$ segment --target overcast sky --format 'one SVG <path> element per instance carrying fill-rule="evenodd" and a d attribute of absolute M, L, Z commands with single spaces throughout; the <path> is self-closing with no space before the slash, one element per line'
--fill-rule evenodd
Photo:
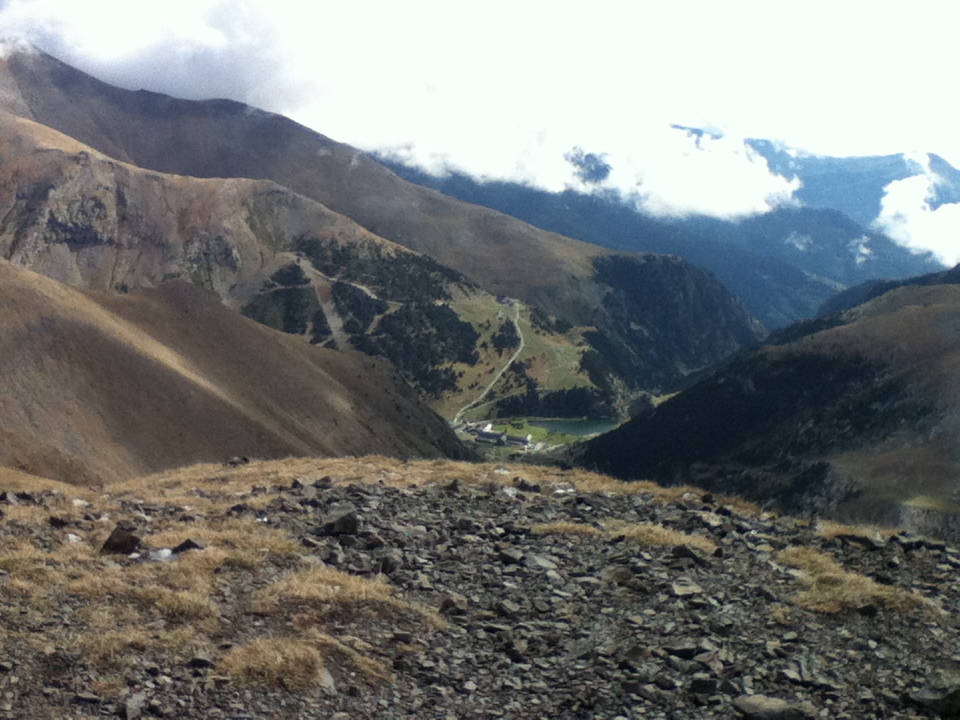
<path fill-rule="evenodd" d="M 960 2 L 911 0 L 697 1 L 590 0 L 586 2 L 385 0 L 299 3 L 285 0 L 0 0 L 0 36 L 24 38 L 66 61 L 112 83 L 193 98 L 229 97 L 290 116 L 327 136 L 369 150 L 388 149 L 431 170 L 455 167 L 485 177 L 515 179 L 557 190 L 577 182 L 563 156 L 576 146 L 606 155 L 613 170 L 606 183 L 637 196 L 648 211 L 671 215 L 704 212 L 724 216 L 764 211 L 789 199 L 795 188 L 743 148 L 743 137 L 772 138 L 807 152 L 838 155 L 936 152 L 960 168 L 960 108 L 956 88 Z M 931 248 L 951 262 L 960 261 L 960 208 L 946 205 L 933 213 L 925 205 L 928 183 L 921 179 L 891 187 L 885 207 L 886 228 L 904 242 Z M 669 126 L 674 123 L 719 129 L 725 137 L 694 147 L 692 140 Z"/>

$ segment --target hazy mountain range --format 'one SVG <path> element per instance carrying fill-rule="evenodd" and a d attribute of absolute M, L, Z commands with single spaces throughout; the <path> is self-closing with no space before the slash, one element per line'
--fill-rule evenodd
<path fill-rule="evenodd" d="M 911 178 L 922 177 L 928 178 L 931 191 L 927 199 L 930 210 L 936 210 L 942 205 L 960 203 L 960 172 L 941 157 L 932 153 L 910 155 L 906 154 L 841 158 L 802 154 L 780 144 L 761 139 L 749 139 L 746 144 L 766 159 L 772 172 L 790 179 L 797 178 L 802 183 L 794 195 L 805 207 L 820 209 L 833 209 L 842 212 L 864 227 L 872 226 L 881 216 L 884 195 L 891 183 Z"/>
<path fill-rule="evenodd" d="M 800 182 L 794 196 L 798 205 L 736 220 L 722 220 L 710 217 L 662 218 L 638 210 L 634 202 L 602 188 L 601 182 L 608 168 L 600 154 L 576 152 L 568 156 L 587 187 L 554 193 L 515 183 L 481 180 L 452 170 L 438 177 L 385 156 L 380 159 L 404 177 L 459 198 L 499 210 L 542 227 L 606 247 L 676 254 L 710 271 L 745 302 L 746 307 L 771 330 L 816 314 L 822 303 L 841 290 L 878 278 L 899 278 L 934 271 L 943 267 L 930 253 L 915 253 L 888 237 L 877 224 L 885 190 L 892 182 L 927 174 L 936 193 L 930 199 L 931 207 L 960 201 L 960 172 L 934 154 L 917 160 L 902 156 L 847 158 L 804 156 L 768 141 L 746 140 L 747 147 L 767 159 L 772 172 Z M 697 138 L 706 131 L 678 126 L 677 130 Z"/>

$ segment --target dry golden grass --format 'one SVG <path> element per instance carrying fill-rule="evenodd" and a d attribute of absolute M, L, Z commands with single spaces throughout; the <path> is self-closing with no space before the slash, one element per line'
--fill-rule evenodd
<path fill-rule="evenodd" d="M 366 679 L 376 681 L 389 681 L 393 679 L 393 674 L 384 662 L 372 657 L 373 647 L 359 639 L 350 637 L 338 638 L 325 633 L 315 631 L 310 633 L 309 637 L 318 647 L 326 658 L 334 658 L 362 674 Z"/>
<path fill-rule="evenodd" d="M 99 571 L 85 572 L 67 583 L 65 589 L 68 594 L 93 599 L 101 599 L 126 593 L 130 588 L 130 578 L 125 575 L 120 568 L 110 567 Z"/>
<path fill-rule="evenodd" d="M 6 580 L 2 586 L 2 593 L 8 595 L 16 597 L 29 599 L 33 602 L 35 602 L 43 597 L 45 588 L 44 584 L 38 582 L 17 577 L 13 577 Z"/>
<path fill-rule="evenodd" d="M 23 598 L 28 598 L 34 603 L 45 601 L 51 588 L 64 584 L 66 577 L 58 562 L 54 561 L 48 554 L 36 548 L 27 539 L 17 539 L 9 543 L 0 557 L 0 569 L 10 574 L 0 579 L 0 595 L 7 593 Z"/>
<path fill-rule="evenodd" d="M 170 622 L 181 624 L 190 624 L 205 632 L 214 632 L 219 624 L 220 608 L 213 600 L 203 593 L 186 590 L 174 590 L 161 586 L 153 586 L 135 590 L 135 596 L 141 603 L 146 603 Z"/>
<path fill-rule="evenodd" d="M 190 552 L 183 557 L 190 558 L 198 570 L 214 571 L 223 565 L 251 568 L 259 565 L 271 556 L 298 556 L 302 547 L 284 532 L 248 518 L 232 518 L 228 517 L 185 526 L 181 523 L 151 533 L 148 539 L 151 546 L 156 548 L 175 547 L 189 538 L 206 548 L 201 555 L 207 555 L 209 550 L 214 549 L 218 552 L 205 559 L 193 559 Z"/>
<path fill-rule="evenodd" d="M 139 654 L 155 646 L 156 641 L 145 629 L 133 627 L 124 627 L 118 630 L 102 629 L 96 632 L 88 632 L 78 635 L 75 641 L 75 647 L 87 661 L 100 668 L 125 665 L 132 661 L 134 655 Z"/>
<path fill-rule="evenodd" d="M 221 660 L 220 667 L 231 676 L 242 683 L 267 688 L 280 688 L 297 691 L 306 690 L 316 687 L 322 683 L 323 659 L 315 644 L 305 640 L 288 638 L 259 638 L 249 643 L 232 648 Z"/>
<path fill-rule="evenodd" d="M 83 622 L 91 630 L 102 630 L 120 627 L 126 625 L 144 626 L 147 622 L 140 610 L 132 604 L 97 604 L 85 605 L 77 611 L 77 619 Z"/>
<path fill-rule="evenodd" d="M 323 565 L 287 574 L 258 593 L 254 610 L 265 614 L 275 612 L 283 604 L 291 603 L 351 606 L 385 606 L 395 608 L 405 607 L 406 603 L 394 597 L 394 588 L 382 579 L 368 579 L 348 574 Z"/>
<path fill-rule="evenodd" d="M 435 609 L 395 597 L 395 588 L 381 576 L 370 579 L 348 574 L 326 566 L 315 566 L 289 573 L 256 593 L 253 608 L 254 612 L 269 615 L 285 612 L 301 612 L 305 606 L 326 613 L 344 615 L 364 615 L 387 617 L 397 613 L 406 613 L 417 618 L 429 628 L 443 628 L 449 624 Z M 323 624 L 319 618 L 316 624 Z"/>
<path fill-rule="evenodd" d="M 0 558 L 0 569 L 22 578 L 26 578 L 45 573 L 48 569 L 49 554 L 35 547 L 29 539 L 23 538 L 17 538 L 5 541 Z"/>
<path fill-rule="evenodd" d="M 218 571 L 230 560 L 231 554 L 221 548 L 211 547 L 199 552 L 189 552 L 181 554 L 174 562 L 168 562 L 158 566 L 153 573 L 156 581 L 165 587 L 174 590 L 192 590 L 209 594 L 213 592 L 219 583 L 220 577 Z"/>
<path fill-rule="evenodd" d="M 49 508 L 44 506 L 22 504 L 20 505 L 12 505 L 4 507 L 4 519 L 8 522 L 18 522 L 22 524 L 36 526 L 46 523 L 49 517 L 53 514 Z"/>
<path fill-rule="evenodd" d="M 394 487 L 445 485 L 455 480 L 474 486 L 501 485 L 510 486 L 516 476 L 540 485 L 548 493 L 559 487 L 573 488 L 580 492 L 622 495 L 650 494 L 658 502 L 664 503 L 685 500 L 699 502 L 705 494 L 703 490 L 691 486 L 663 487 L 648 481 L 623 481 L 584 470 L 566 471 L 550 466 L 472 463 L 442 459 L 409 461 L 377 455 L 359 457 L 325 458 L 292 458 L 228 467 L 218 464 L 205 464 L 176 469 L 110 486 L 111 495 L 117 498 L 140 498 L 150 502 L 166 502 L 215 511 L 221 511 L 241 501 L 255 508 L 264 506 L 272 499 L 270 493 L 250 494 L 253 486 L 271 490 L 288 486 L 296 479 L 311 482 L 327 476 L 336 485 L 377 484 Z M 743 515 L 759 516 L 763 511 L 757 504 L 732 496 L 717 496 L 716 501 Z"/>
<path fill-rule="evenodd" d="M 595 527 L 584 523 L 569 521 L 555 521 L 557 522 L 535 524 L 531 527 L 531 531 L 535 534 L 547 535 L 552 534 L 591 535 L 602 535 L 601 531 Z"/>
<path fill-rule="evenodd" d="M 935 614 L 936 609 L 929 601 L 909 591 L 897 587 L 880 584 L 868 577 L 847 571 L 830 556 L 810 547 L 792 547 L 784 550 L 778 555 L 779 562 L 803 571 L 798 580 L 805 589 L 796 597 L 796 603 L 805 608 L 824 613 L 835 613 L 862 608 L 871 605 L 878 605 L 901 612 L 924 610 Z"/>
<path fill-rule="evenodd" d="M 93 631 L 81 632 L 74 636 L 68 647 L 80 653 L 86 663 L 99 669 L 128 667 L 137 661 L 145 652 L 158 650 L 170 654 L 182 656 L 190 651 L 211 646 L 205 635 L 192 627 L 180 627 L 173 630 L 158 630 L 130 625 L 122 625 L 118 628 L 101 627 Z"/>
<path fill-rule="evenodd" d="M 877 541 L 884 541 L 899 533 L 900 529 L 864 524 L 852 525 L 826 520 L 822 520 L 817 523 L 816 531 L 819 536 L 829 539 L 833 539 L 842 536 L 860 537 Z"/>
<path fill-rule="evenodd" d="M 97 678 L 91 684 L 91 691 L 101 697 L 105 697 L 109 698 L 121 696 L 129 692 L 129 685 L 125 678 L 119 674 L 112 674 Z"/>
<path fill-rule="evenodd" d="M 628 523 L 621 521 L 611 521 L 604 524 L 609 535 L 620 536 L 644 546 L 670 546 L 685 545 L 697 548 L 707 553 L 713 553 L 718 547 L 712 540 L 701 535 L 694 535 L 674 530 L 657 524 L 647 523 Z"/>

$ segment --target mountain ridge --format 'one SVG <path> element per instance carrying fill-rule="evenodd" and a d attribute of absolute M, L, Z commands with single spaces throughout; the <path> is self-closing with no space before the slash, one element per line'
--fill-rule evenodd
<path fill-rule="evenodd" d="M 891 183 L 921 175 L 928 175 L 934 192 L 929 199 L 930 209 L 934 211 L 944 204 L 960 202 L 960 172 L 942 157 L 933 153 L 904 153 L 876 156 L 833 157 L 796 152 L 768 140 L 749 138 L 744 143 L 766 159 L 772 172 L 787 178 L 802 180 L 802 185 L 794 194 L 805 206 L 813 208 L 832 208 L 842 212 L 864 227 L 871 227 L 881 216 L 884 195 Z"/>
<path fill-rule="evenodd" d="M 625 320 L 616 298 L 617 289 L 599 280 L 598 261 L 612 255 L 609 251 L 544 231 L 485 208 L 464 204 L 406 182 L 355 149 L 334 142 L 287 119 L 228 101 L 188 101 L 112 88 L 39 52 L 10 55 L 1 71 L 20 92 L 9 107 L 27 106 L 31 117 L 96 148 L 159 177 L 200 178 L 203 183 L 244 183 L 240 176 L 278 183 L 276 196 L 266 198 L 275 205 L 320 203 L 311 218 L 296 220 L 292 211 L 280 222 L 265 205 L 244 214 L 265 227 L 239 227 L 246 234 L 262 232 L 276 246 L 316 268 L 329 266 L 328 239 L 309 223 L 334 225 L 328 235 L 359 233 L 327 217 L 328 210 L 359 224 L 364 231 L 419 251 L 496 296 L 518 299 L 542 315 L 557 317 L 595 334 L 604 348 L 619 348 L 620 359 L 609 358 L 607 368 L 620 367 L 631 375 L 610 379 L 588 378 L 586 368 L 578 368 L 580 386 L 618 388 L 606 403 L 622 407 L 637 393 L 681 385 L 690 368 L 702 368 L 739 347 L 756 341 L 763 332 L 742 306 L 704 272 L 682 264 L 692 286 L 703 286 L 711 301 L 690 314 L 690 332 L 700 330 L 719 341 L 712 347 L 702 345 L 687 355 L 679 342 L 656 348 L 634 325 L 650 324 L 652 313 Z M 318 327 L 324 343 L 339 332 L 337 317 L 322 318 L 334 305 L 309 297 L 317 276 L 307 273 L 307 285 L 269 293 L 279 306 L 259 301 L 248 312 L 281 328 L 301 328 L 310 337 Z M 265 296 L 278 265 L 235 279 L 238 260 L 228 242 L 220 242 L 215 224 L 208 235 L 197 225 L 193 267 L 201 269 L 218 257 L 217 276 L 194 278 L 203 285 L 221 284 L 219 295 L 254 291 L 250 283 L 264 282 L 257 292 Z M 92 255 L 96 237 L 107 237 L 95 215 L 101 209 L 90 207 L 85 221 L 46 223 L 37 234 L 38 242 L 59 241 L 68 236 L 79 253 Z M 688 302 L 670 292 L 660 266 L 672 268 L 676 261 L 623 254 L 635 274 L 632 283 L 660 289 L 661 302 Z M 369 335 L 349 342 L 372 352 L 389 344 L 387 339 L 371 340 L 381 317 L 395 319 L 394 313 L 377 310 L 369 320 Z M 23 217 L 12 214 L 9 223 L 29 223 L 27 208 L 43 202 L 46 185 L 38 184 L 35 198 L 21 187 Z M 442 370 L 446 379 L 409 379 L 428 384 L 428 392 L 450 387 L 452 373 L 472 372 L 455 364 Z M 250 306 L 240 298 L 231 299 L 237 308 Z M 655 363 L 639 362 L 644 357 L 660 357 Z M 215 204 L 199 209 L 215 214 Z M 577 337 L 561 341 L 576 346 Z M 336 278 L 355 284 L 358 278 Z"/>

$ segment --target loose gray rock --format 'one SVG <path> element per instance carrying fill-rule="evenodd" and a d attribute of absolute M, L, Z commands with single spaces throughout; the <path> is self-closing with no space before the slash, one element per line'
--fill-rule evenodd
<path fill-rule="evenodd" d="M 704 591 L 700 586 L 691 580 L 684 578 L 676 582 L 672 583 L 671 588 L 674 597 L 683 598 L 702 594 Z"/>
<path fill-rule="evenodd" d="M 931 711 L 943 718 L 960 718 L 960 680 L 952 683 L 942 683 L 925 687 L 919 691 L 911 695 L 911 699 L 918 705 Z"/>
<path fill-rule="evenodd" d="M 147 693 L 142 691 L 134 693 L 127 697 L 124 703 L 122 711 L 124 720 L 136 720 L 141 717 L 147 702 Z"/>
<path fill-rule="evenodd" d="M 359 517 L 356 509 L 353 505 L 347 504 L 334 507 L 322 520 L 317 535 L 333 535 L 337 536 L 344 535 L 356 535 L 359 530 Z"/>
<path fill-rule="evenodd" d="M 465 615 L 469 608 L 469 600 L 463 595 L 456 593 L 452 593 L 445 596 L 441 602 L 439 609 L 440 613 L 451 615 Z"/>
<path fill-rule="evenodd" d="M 142 542 L 141 538 L 135 534 L 136 528 L 132 523 L 126 522 L 121 522 L 116 525 L 111 533 L 106 540 L 101 548 L 101 553 L 122 554 L 127 555 L 138 551 Z"/>
<path fill-rule="evenodd" d="M 747 718 L 754 720 L 803 720 L 816 717 L 816 710 L 810 702 L 791 702 L 778 698 L 761 695 L 745 695 L 734 699 L 734 706 Z"/>

